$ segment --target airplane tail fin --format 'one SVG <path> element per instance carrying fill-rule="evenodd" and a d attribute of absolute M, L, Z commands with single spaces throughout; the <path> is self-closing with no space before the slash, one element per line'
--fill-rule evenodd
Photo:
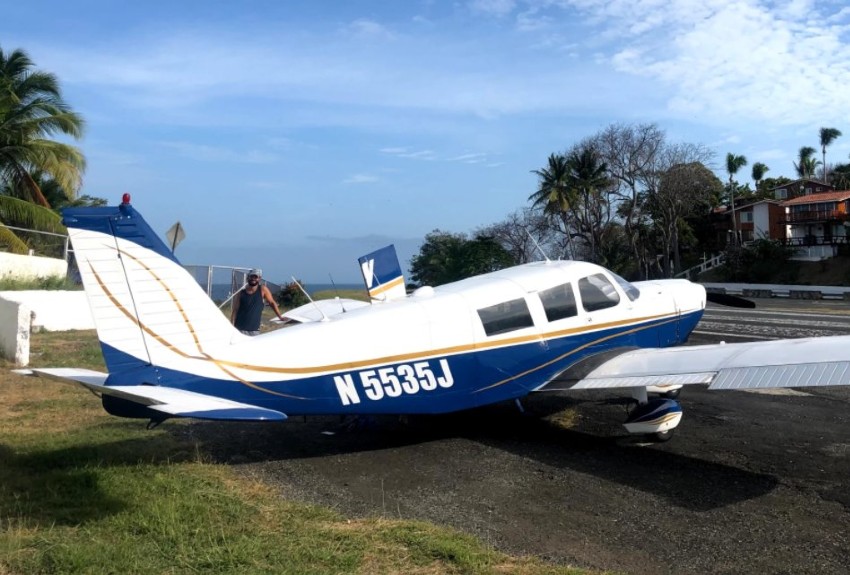
<path fill-rule="evenodd" d="M 180 364 L 188 360 L 206 357 L 207 350 L 229 343 L 240 336 L 195 280 L 178 262 L 171 251 L 129 203 L 127 194 L 119 206 L 64 209 L 63 215 L 94 319 L 107 368 L 111 374 L 162 366 L 180 369 Z"/>
<path fill-rule="evenodd" d="M 387 301 L 405 296 L 406 293 L 403 276 L 394 245 L 390 245 L 358 258 L 361 270 L 369 296 L 372 301 Z"/>

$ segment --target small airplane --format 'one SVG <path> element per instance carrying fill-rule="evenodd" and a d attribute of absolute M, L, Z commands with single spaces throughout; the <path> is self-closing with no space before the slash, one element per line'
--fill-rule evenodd
<path fill-rule="evenodd" d="M 127 193 L 119 206 L 66 209 L 63 214 L 90 304 L 108 373 L 70 368 L 35 369 L 36 374 L 78 383 L 100 395 L 104 409 L 112 415 L 148 419 L 150 428 L 171 417 L 243 421 L 279 421 L 293 415 L 434 414 L 459 411 L 501 402 L 519 401 L 531 394 L 589 389 L 618 389 L 637 401 L 624 424 L 628 432 L 668 440 L 683 416 L 676 397 L 683 385 L 706 384 L 712 389 L 732 389 L 848 385 L 850 336 L 681 347 L 701 319 L 708 297 L 703 286 L 682 279 L 630 282 L 595 264 L 577 261 L 543 261 L 525 264 L 435 287 L 424 286 L 406 295 L 397 256 L 389 247 L 359 259 L 372 305 L 341 300 L 307 305 L 288 313 L 302 323 L 249 338 L 237 331 L 134 208 Z"/>

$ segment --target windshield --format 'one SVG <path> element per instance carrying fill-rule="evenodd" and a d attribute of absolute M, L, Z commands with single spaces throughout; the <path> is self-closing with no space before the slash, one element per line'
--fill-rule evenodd
<path fill-rule="evenodd" d="M 620 276 L 612 272 L 611 271 L 611 275 L 624 291 L 631 302 L 639 298 L 640 294 L 640 290 L 635 286 Z"/>

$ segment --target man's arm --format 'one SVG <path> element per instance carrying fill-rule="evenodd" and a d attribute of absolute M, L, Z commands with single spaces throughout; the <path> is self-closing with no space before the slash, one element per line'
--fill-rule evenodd
<path fill-rule="evenodd" d="M 263 285 L 262 288 L 262 293 L 264 298 L 272 308 L 275 312 L 277 316 L 281 321 L 285 321 L 280 312 L 277 304 L 275 300 L 267 286 Z"/>
<path fill-rule="evenodd" d="M 235 322 L 239 305 L 240 296 L 239 295 L 239 290 L 235 296 L 231 300 L 231 323 L 235 326 Z"/>

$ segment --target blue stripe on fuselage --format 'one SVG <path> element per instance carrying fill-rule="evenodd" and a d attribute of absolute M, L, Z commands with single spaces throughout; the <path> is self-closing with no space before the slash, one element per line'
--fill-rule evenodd
<path fill-rule="evenodd" d="M 393 413 L 441 413 L 461 410 L 524 396 L 583 358 L 610 349 L 624 347 L 659 347 L 662 330 L 676 329 L 682 343 L 702 316 L 702 310 L 681 316 L 677 330 L 671 318 L 548 339 L 535 340 L 511 346 L 466 352 L 448 356 L 400 362 L 306 378 L 273 382 L 254 383 L 203 378 L 187 373 L 159 367 L 112 374 L 106 385 L 128 385 L 149 383 L 155 376 L 161 384 L 279 411 L 291 415 Z M 414 386 L 408 378 L 413 373 L 413 378 L 426 384 Z M 110 353 L 122 354 L 113 348 Z"/>

